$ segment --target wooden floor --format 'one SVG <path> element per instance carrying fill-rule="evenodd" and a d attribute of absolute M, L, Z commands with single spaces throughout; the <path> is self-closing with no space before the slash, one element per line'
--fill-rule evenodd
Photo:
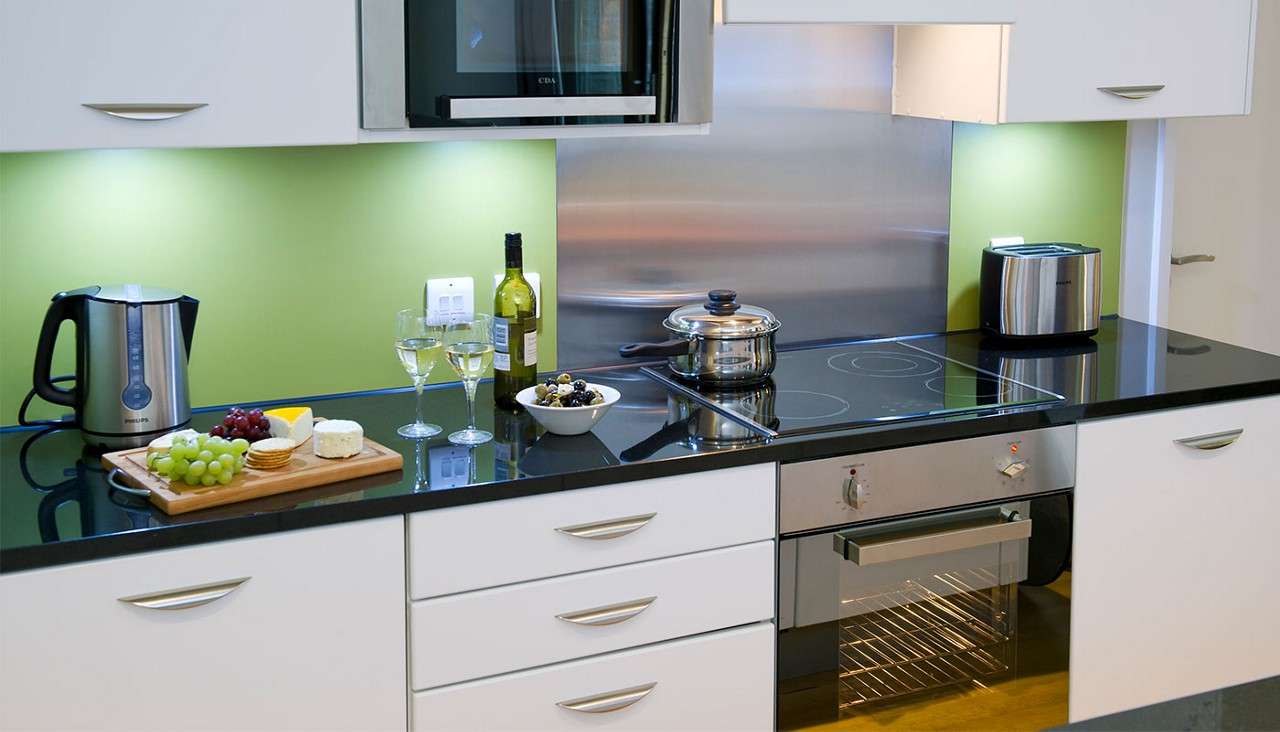
<path fill-rule="evenodd" d="M 843 732 L 867 730 L 987 730 L 1032 731 L 1067 723 L 1067 683 L 1070 574 L 1066 574 L 1048 587 L 1020 587 L 1018 601 L 1017 675 L 985 688 L 974 687 L 888 703 L 837 722 L 802 728 L 816 732 Z"/>

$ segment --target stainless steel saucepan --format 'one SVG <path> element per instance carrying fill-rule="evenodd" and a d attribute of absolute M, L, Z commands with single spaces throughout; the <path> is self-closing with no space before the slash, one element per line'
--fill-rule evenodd
<path fill-rule="evenodd" d="M 767 379 L 774 370 L 776 361 L 775 335 L 781 324 L 771 312 L 762 308 L 736 303 L 737 293 L 731 290 L 711 290 L 706 303 L 682 307 L 673 311 L 662 324 L 673 335 L 670 340 L 660 343 L 636 343 L 622 346 L 618 353 L 623 357 L 667 357 L 670 370 L 681 378 L 702 385 L 722 388 L 753 385 Z"/>

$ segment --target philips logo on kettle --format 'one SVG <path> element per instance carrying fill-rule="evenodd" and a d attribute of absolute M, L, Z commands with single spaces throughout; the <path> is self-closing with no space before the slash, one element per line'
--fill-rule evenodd
<path fill-rule="evenodd" d="M 127 418 L 124 420 L 126 424 L 138 424 L 151 422 L 150 421 L 149 417 L 143 417 L 131 418 Z"/>

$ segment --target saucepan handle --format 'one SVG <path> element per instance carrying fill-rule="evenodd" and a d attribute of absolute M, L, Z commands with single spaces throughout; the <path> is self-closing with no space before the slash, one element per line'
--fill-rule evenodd
<path fill-rule="evenodd" d="M 668 357 L 685 355 L 689 353 L 691 345 L 691 341 L 687 339 L 673 339 L 660 343 L 636 343 L 624 345 L 619 348 L 619 355 L 624 358 L 645 357 Z"/>

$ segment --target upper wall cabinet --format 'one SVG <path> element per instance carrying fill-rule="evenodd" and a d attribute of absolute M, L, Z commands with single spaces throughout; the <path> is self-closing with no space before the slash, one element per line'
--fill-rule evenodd
<path fill-rule="evenodd" d="M 211 147 L 301 145 L 355 143 L 358 129 L 358 99 L 356 5 L 352 0 L 136 0 L 123 3 L 98 0 L 3 0 L 0 11 L 0 150 L 190 146 Z"/>
<path fill-rule="evenodd" d="M 1254 28 L 1257 0 L 1077 0 L 1066 2 L 1039 0 L 912 1 L 806 0 L 778 3 L 767 0 L 725 0 L 724 14 L 727 22 L 853 22 L 895 24 L 893 107 L 894 114 L 984 123 L 1103 120 L 1247 114 L 1250 106 Z"/>

